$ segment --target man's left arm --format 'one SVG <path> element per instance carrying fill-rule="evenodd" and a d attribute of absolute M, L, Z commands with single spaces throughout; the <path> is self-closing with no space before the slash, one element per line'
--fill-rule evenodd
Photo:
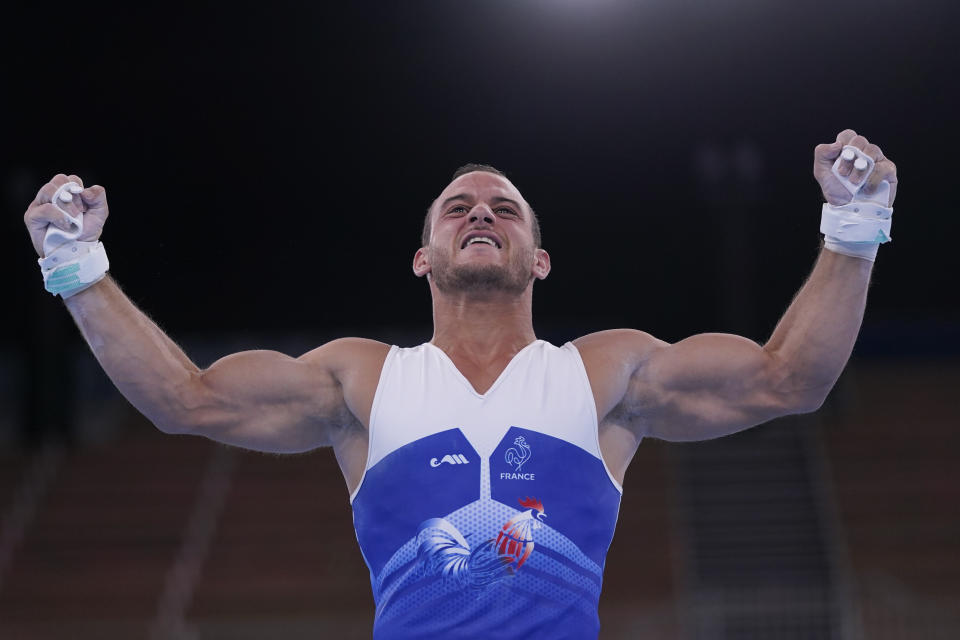
<path fill-rule="evenodd" d="M 847 363 L 862 322 L 873 260 L 862 255 L 867 243 L 847 244 L 829 240 L 820 254 L 813 271 L 781 319 L 768 342 L 762 346 L 746 338 L 723 334 L 701 334 L 671 345 L 661 342 L 646 349 L 631 377 L 621 407 L 641 435 L 670 440 L 704 440 L 730 434 L 784 415 L 814 411 L 820 407 Z M 896 170 L 875 145 L 847 129 L 831 144 L 816 147 L 814 173 L 830 206 L 849 203 L 851 196 L 830 170 L 845 145 L 853 145 L 872 158 L 877 163 L 861 192 L 874 194 L 885 180 L 890 187 L 889 206 L 896 194 Z M 866 172 L 858 176 L 852 162 L 842 162 L 839 171 L 851 181 L 862 183 Z"/>

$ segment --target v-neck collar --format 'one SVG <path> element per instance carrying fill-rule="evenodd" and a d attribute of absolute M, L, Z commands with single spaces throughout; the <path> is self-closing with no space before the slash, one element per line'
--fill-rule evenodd
<path fill-rule="evenodd" d="M 459 369 L 446 352 L 432 343 L 428 342 L 426 344 L 440 354 L 442 358 L 446 361 L 459 379 L 470 392 L 472 394 L 479 399 L 484 399 L 492 393 L 496 389 L 512 368 L 518 359 L 522 354 L 533 346 L 543 341 L 538 339 L 525 346 L 514 355 L 485 393 L 482 394 L 477 391 L 472 384 Z"/>

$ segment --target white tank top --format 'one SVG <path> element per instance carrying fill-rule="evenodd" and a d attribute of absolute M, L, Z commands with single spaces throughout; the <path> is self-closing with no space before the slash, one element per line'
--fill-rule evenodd
<path fill-rule="evenodd" d="M 443 351 L 429 343 L 413 348 L 392 347 L 384 363 L 371 411 L 368 458 L 363 478 L 351 497 L 357 538 L 369 568 L 376 605 L 374 638 L 471 637 L 575 638 L 594 637 L 598 634 L 597 606 L 605 557 L 616 522 L 621 490 L 601 458 L 594 399 L 579 352 L 570 342 L 560 348 L 539 340 L 520 350 L 485 394 L 478 394 Z"/>

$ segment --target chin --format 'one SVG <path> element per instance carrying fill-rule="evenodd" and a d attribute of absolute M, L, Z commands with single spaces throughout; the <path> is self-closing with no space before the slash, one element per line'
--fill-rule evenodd
<path fill-rule="evenodd" d="M 447 269 L 433 269 L 433 281 L 441 292 L 448 293 L 510 293 L 518 295 L 526 289 L 532 277 L 527 273 L 512 272 L 506 267 L 494 264 L 465 264 Z"/>

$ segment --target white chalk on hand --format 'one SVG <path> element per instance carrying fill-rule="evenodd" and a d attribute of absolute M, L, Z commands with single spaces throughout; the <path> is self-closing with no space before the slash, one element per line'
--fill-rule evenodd
<path fill-rule="evenodd" d="M 866 159 L 862 157 L 858 157 L 854 164 L 854 168 L 859 171 L 864 171 L 869 165 Z"/>

